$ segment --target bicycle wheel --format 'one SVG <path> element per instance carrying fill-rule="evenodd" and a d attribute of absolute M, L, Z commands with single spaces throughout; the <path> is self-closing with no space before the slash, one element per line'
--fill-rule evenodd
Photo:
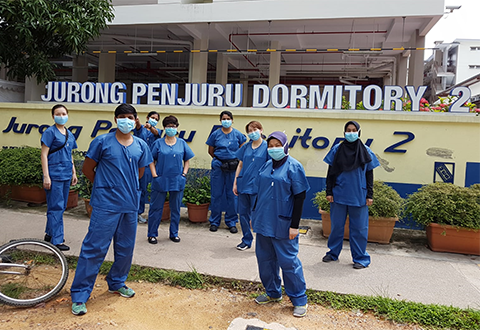
<path fill-rule="evenodd" d="M 33 306 L 39 303 L 50 299 L 60 291 L 66 283 L 68 276 L 68 267 L 66 258 L 58 248 L 47 242 L 36 239 L 20 239 L 8 243 L 0 247 L 0 302 L 10 305 L 17 306 Z"/>

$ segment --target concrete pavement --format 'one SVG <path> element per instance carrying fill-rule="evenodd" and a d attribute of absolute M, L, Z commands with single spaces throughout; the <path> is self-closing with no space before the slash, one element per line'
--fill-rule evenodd
<path fill-rule="evenodd" d="M 400 229 L 395 229 L 393 242 L 388 245 L 369 243 L 367 249 L 372 258 L 372 264 L 367 269 L 353 270 L 348 241 L 344 241 L 344 247 L 339 262 L 324 263 L 320 260 L 327 251 L 327 241 L 321 234 L 321 222 L 313 220 L 302 220 L 301 225 L 312 227 L 306 234 L 300 237 L 300 258 L 303 264 L 307 287 L 316 290 L 365 295 L 378 295 L 396 299 L 426 303 L 430 303 L 467 308 L 480 309 L 480 257 L 455 254 L 432 252 L 426 246 L 425 232 Z M 160 225 L 158 245 L 150 245 L 146 240 L 147 225 L 139 225 L 133 263 L 141 265 L 183 271 L 195 269 L 201 273 L 235 279 L 260 282 L 257 267 L 254 248 L 244 251 L 235 250 L 241 239 L 241 232 L 232 235 L 223 224 L 217 232 L 209 232 L 207 223 L 194 224 L 188 221 L 185 209 L 182 209 L 182 216 L 179 233 L 181 243 L 173 243 L 168 238 L 168 221 Z M 0 243 L 2 244 L 14 238 L 43 238 L 44 232 L 46 206 L 29 208 L 26 204 L 13 202 L 13 208 L 0 208 Z M 66 244 L 72 248 L 66 254 L 79 256 L 82 241 L 88 229 L 89 220 L 80 204 L 77 208 L 67 211 L 64 217 Z M 106 259 L 113 260 L 111 248 Z"/>

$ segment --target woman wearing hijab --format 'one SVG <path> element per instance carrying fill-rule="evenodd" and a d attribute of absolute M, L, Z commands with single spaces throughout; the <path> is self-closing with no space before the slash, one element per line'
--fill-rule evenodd
<path fill-rule="evenodd" d="M 368 208 L 373 202 L 373 169 L 379 166 L 378 159 L 369 147 L 365 146 L 359 138 L 361 132 L 360 125 L 354 121 L 350 121 L 345 124 L 344 131 L 345 141 L 333 147 L 323 160 L 329 165 L 327 176 L 326 198 L 330 202 L 331 232 L 328 241 L 329 250 L 321 261 L 326 262 L 337 261 L 343 245 L 344 228 L 347 216 L 349 216 L 349 235 L 350 245 L 353 262 L 353 268 L 358 269 L 366 268 L 370 263 L 370 256 L 366 251 L 368 232 Z"/>
<path fill-rule="evenodd" d="M 259 305 L 282 300 L 281 278 L 278 274 L 281 267 L 285 290 L 294 306 L 293 316 L 302 317 L 306 315 L 307 309 L 306 283 L 304 278 L 302 264 L 298 257 L 299 244 L 298 240 L 299 224 L 305 198 L 309 188 L 304 169 L 300 162 L 288 155 L 288 144 L 287 137 L 284 133 L 276 131 L 270 134 L 267 140 L 268 144 L 268 153 L 271 158 L 260 168 L 257 178 L 258 193 L 255 208 L 252 219 L 253 229 L 256 234 L 256 254 L 260 277 L 266 292 L 254 299 Z"/>

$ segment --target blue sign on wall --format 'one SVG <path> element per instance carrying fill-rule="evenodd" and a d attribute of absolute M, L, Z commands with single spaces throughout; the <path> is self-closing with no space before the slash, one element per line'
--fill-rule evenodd
<path fill-rule="evenodd" d="M 433 182 L 437 182 L 454 183 L 454 177 L 455 163 L 435 162 L 434 169 L 435 169 L 434 174 L 434 178 Z"/>

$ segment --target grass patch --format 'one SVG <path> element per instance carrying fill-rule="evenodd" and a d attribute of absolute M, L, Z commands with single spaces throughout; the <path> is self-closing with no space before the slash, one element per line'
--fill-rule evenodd
<path fill-rule="evenodd" d="M 2 285 L 1 284 L 0 291 L 6 296 L 14 299 L 18 299 L 23 293 L 27 291 L 27 287 L 23 286 L 18 283 L 7 283 Z"/>
<path fill-rule="evenodd" d="M 480 329 L 480 311 L 471 309 L 464 309 L 439 305 L 401 301 L 379 296 L 367 296 L 333 293 L 335 292 L 307 290 L 309 304 L 315 304 L 338 310 L 360 310 L 365 313 L 372 313 L 377 317 L 399 323 L 408 323 L 438 329 L 454 329 L 469 330 Z M 132 265 L 127 281 L 142 281 L 154 283 L 160 283 L 192 289 L 204 289 L 214 287 L 222 287 L 230 290 L 244 293 L 248 297 L 254 298 L 265 291 L 260 283 L 228 279 L 198 273 L 195 268 L 188 272 L 182 272 L 171 270 L 158 269 L 136 265 Z M 113 262 L 104 262 L 100 269 L 100 274 L 107 275 Z M 76 265 L 76 258 L 69 257 L 69 264 L 73 269 Z"/>

